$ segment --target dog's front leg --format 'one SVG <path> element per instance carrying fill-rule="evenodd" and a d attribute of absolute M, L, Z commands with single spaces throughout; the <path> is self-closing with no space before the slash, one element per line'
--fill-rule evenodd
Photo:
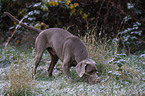
<path fill-rule="evenodd" d="M 62 69 L 63 67 L 63 71 L 66 77 L 69 82 L 72 82 L 71 76 L 69 70 L 69 59 L 66 60 L 66 58 L 63 62 Z"/>

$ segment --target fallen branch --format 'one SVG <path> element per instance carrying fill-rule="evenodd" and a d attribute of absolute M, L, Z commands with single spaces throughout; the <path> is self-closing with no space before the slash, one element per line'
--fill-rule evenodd
<path fill-rule="evenodd" d="M 7 46 L 12 38 L 16 32 L 16 31 L 18 28 L 20 24 L 26 17 L 25 15 L 20 21 L 18 25 L 16 26 L 11 36 L 12 37 L 9 37 L 5 45 L 2 55 L 2 57 L 5 51 Z"/>

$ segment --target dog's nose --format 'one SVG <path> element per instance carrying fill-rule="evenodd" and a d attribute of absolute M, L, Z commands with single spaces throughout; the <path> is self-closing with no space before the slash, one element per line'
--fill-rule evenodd
<path fill-rule="evenodd" d="M 99 78 L 98 77 L 95 81 L 95 85 L 97 83 L 100 83 L 102 80 Z"/>

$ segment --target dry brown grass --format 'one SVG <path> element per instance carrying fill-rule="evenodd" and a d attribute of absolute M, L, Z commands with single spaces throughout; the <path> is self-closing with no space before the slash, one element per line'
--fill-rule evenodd
<path fill-rule="evenodd" d="M 8 95 L 13 96 L 23 96 L 30 95 L 34 94 L 36 88 L 35 85 L 35 81 L 31 79 L 31 69 L 29 65 L 29 64 L 26 63 L 25 57 L 24 56 L 23 60 L 17 60 L 17 62 L 13 63 L 11 63 L 11 65 L 9 77 L 10 82 L 9 83 L 5 85 L 4 92 L 5 95 L 10 96 Z"/>
<path fill-rule="evenodd" d="M 115 41 L 110 41 L 104 38 L 105 39 L 96 38 L 96 36 L 94 35 L 85 34 L 87 35 L 81 39 L 86 43 L 87 49 L 89 53 L 89 57 L 96 61 L 97 62 L 97 66 L 99 70 L 98 70 L 100 74 L 107 74 L 105 73 L 109 71 L 107 70 L 115 70 L 117 66 L 112 66 L 112 64 L 108 64 L 107 61 L 109 61 L 112 57 L 112 55 L 116 55 L 118 50 L 118 43 Z"/>

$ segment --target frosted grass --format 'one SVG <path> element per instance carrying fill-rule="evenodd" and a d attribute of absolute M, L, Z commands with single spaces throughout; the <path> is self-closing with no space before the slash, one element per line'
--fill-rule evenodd
<path fill-rule="evenodd" d="M 54 69 L 53 75 L 54 77 L 55 78 L 51 79 L 47 76 L 47 71 L 46 71 L 49 64 L 47 63 L 50 63 L 50 59 L 48 54 L 46 52 L 43 56 L 43 58 L 41 61 L 39 67 L 38 65 L 38 70 L 40 70 L 36 75 L 38 79 L 40 80 L 36 79 L 36 85 L 37 89 L 35 93 L 36 93 L 37 96 L 82 96 L 122 96 L 122 95 L 127 96 L 133 95 L 138 96 L 144 96 L 145 94 L 145 81 L 141 80 L 145 78 L 145 72 L 144 67 L 145 57 L 144 53 L 139 56 L 133 55 L 129 57 L 128 57 L 127 61 L 130 62 L 130 71 L 131 69 L 133 74 L 134 72 L 134 82 L 130 84 L 126 82 L 123 86 L 121 83 L 119 83 L 114 79 L 109 78 L 109 76 L 103 78 L 102 82 L 100 83 L 91 85 L 87 83 L 77 81 L 72 83 L 68 83 L 65 78 L 63 73 L 61 74 L 58 73 L 59 70 L 60 72 L 63 70 L 60 70 Z M 31 68 L 33 66 L 35 53 L 33 48 L 32 53 L 25 54 L 18 51 L 13 48 L 8 48 L 6 51 L 4 56 L 0 58 L 2 62 L 0 62 L 0 64 L 4 64 L 4 65 L 8 63 L 8 66 L 0 67 L 0 95 L 3 96 L 3 89 L 5 86 L 6 85 L 10 86 L 9 79 L 8 77 L 10 68 L 11 62 L 16 63 L 18 59 L 21 60 L 22 65 L 25 61 L 27 65 L 27 66 Z M 59 68 L 61 68 L 62 61 L 59 61 L 56 67 Z M 110 70 L 107 72 L 112 72 L 116 70 L 114 70 Z M 42 74 L 43 75 L 43 79 L 41 76 L 38 76 Z"/>
<path fill-rule="evenodd" d="M 38 87 L 41 91 L 41 93 L 40 94 L 52 96 L 57 95 L 62 96 L 66 95 L 66 96 L 70 95 L 71 96 L 79 96 L 77 95 L 86 96 L 96 96 L 109 95 L 118 96 L 119 93 L 120 96 L 123 95 L 128 95 L 133 94 L 138 95 L 139 93 L 142 94 L 144 89 L 143 89 L 145 85 L 145 84 L 142 84 L 140 87 L 140 83 L 138 83 L 134 85 L 128 86 L 124 86 L 116 82 L 112 81 L 108 82 L 109 83 L 105 82 L 102 82 L 98 84 L 91 85 L 87 83 L 82 82 L 68 83 L 67 82 L 64 78 L 59 78 L 59 79 L 51 81 L 46 81 L 36 82 L 38 83 L 37 85 L 37 89 Z"/>

